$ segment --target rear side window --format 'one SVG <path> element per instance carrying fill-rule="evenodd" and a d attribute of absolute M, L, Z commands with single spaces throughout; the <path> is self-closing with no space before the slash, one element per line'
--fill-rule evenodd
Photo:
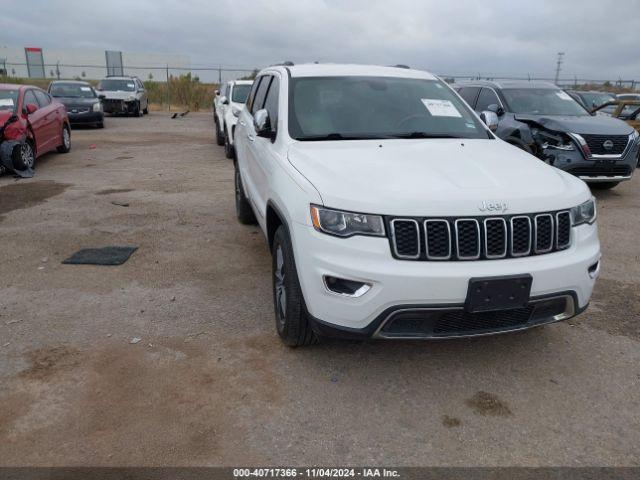
<path fill-rule="evenodd" d="M 464 99 L 467 104 L 473 108 L 476 99 L 480 88 L 478 87 L 463 87 L 458 90 L 459 95 Z"/>
<path fill-rule="evenodd" d="M 51 99 L 48 94 L 44 92 L 39 90 L 35 90 L 34 92 L 37 100 L 40 107 L 45 107 L 51 104 Z"/>
<path fill-rule="evenodd" d="M 271 82 L 265 102 L 264 107 L 267 111 L 269 115 L 270 120 L 272 129 L 276 130 L 277 126 L 278 116 L 279 85 L 279 81 L 277 77 L 274 76 Z"/>
<path fill-rule="evenodd" d="M 491 89 L 487 88 L 483 88 L 480 93 L 475 110 L 478 111 L 486 111 L 490 105 L 496 105 L 500 106 L 500 102 L 496 94 Z"/>
<path fill-rule="evenodd" d="M 252 114 L 263 108 L 266 95 L 269 84 L 272 77 L 268 75 L 263 76 L 259 86 L 256 92 L 256 95 L 252 104 L 251 109 Z"/>
<path fill-rule="evenodd" d="M 33 90 L 28 90 L 25 92 L 24 99 L 24 107 L 29 104 L 32 104 L 36 106 L 40 106 L 34 94 Z"/>

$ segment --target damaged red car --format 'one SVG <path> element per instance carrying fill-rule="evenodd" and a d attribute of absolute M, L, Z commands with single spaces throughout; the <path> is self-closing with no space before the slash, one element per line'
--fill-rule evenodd
<path fill-rule="evenodd" d="M 0 84 L 0 172 L 11 171 L 23 177 L 32 177 L 36 159 L 53 150 L 63 153 L 69 152 L 71 145 L 70 126 L 68 116 L 64 105 L 54 101 L 46 92 L 36 87 L 6 84 Z"/>

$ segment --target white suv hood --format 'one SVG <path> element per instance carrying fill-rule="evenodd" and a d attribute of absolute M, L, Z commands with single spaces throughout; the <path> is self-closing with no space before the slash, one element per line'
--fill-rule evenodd
<path fill-rule="evenodd" d="M 529 213 L 557 210 L 574 206 L 588 200 L 591 195 L 585 183 L 571 175 L 545 164 L 540 160 L 500 140 L 436 139 L 423 139 L 409 140 L 385 140 L 296 142 L 289 147 L 288 157 L 291 164 L 315 186 L 327 207 L 366 213 L 415 216 L 442 216 L 487 215 L 499 213 Z M 506 204 L 506 212 L 479 210 L 483 202 Z"/>

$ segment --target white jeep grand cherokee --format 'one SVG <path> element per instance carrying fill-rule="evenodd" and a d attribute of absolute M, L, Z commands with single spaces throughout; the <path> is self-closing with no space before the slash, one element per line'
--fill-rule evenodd
<path fill-rule="evenodd" d="M 315 65 L 273 66 L 259 72 L 236 130 L 237 160 L 235 174 L 237 216 L 242 223 L 258 222 L 266 236 L 273 258 L 273 292 L 277 331 L 286 345 L 308 345 L 324 335 L 354 338 L 445 338 L 491 334 L 524 329 L 570 318 L 586 309 L 599 271 L 600 253 L 594 201 L 585 183 L 496 138 L 474 113 L 447 84 L 429 73 L 391 66 Z"/>

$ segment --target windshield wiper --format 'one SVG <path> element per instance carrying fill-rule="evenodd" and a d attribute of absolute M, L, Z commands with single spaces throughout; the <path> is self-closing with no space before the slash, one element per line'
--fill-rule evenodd
<path fill-rule="evenodd" d="M 466 138 L 458 135 L 454 135 L 445 133 L 433 133 L 417 131 L 412 132 L 385 135 L 384 138 L 399 138 L 403 139 L 426 138 Z"/>
<path fill-rule="evenodd" d="M 323 135 L 319 135 L 305 136 L 296 138 L 297 140 L 306 141 L 320 141 L 343 140 L 366 140 L 386 138 L 385 136 L 377 135 L 367 135 L 355 134 L 353 135 L 334 132 L 329 134 Z"/>

